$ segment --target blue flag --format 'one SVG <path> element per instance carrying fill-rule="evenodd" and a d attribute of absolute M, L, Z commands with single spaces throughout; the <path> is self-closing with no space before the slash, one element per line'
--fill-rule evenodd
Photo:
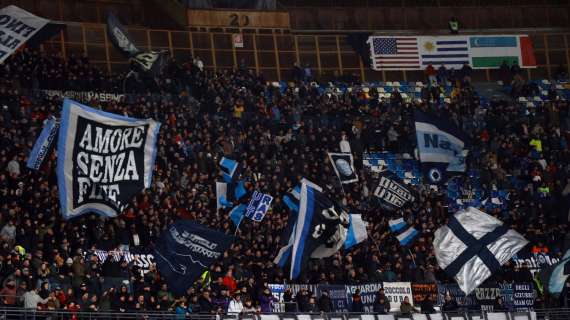
<path fill-rule="evenodd" d="M 44 122 L 44 126 L 37 140 L 33 147 L 28 159 L 27 163 L 27 167 L 34 170 L 39 170 L 45 159 L 47 158 L 53 147 L 53 143 L 57 135 L 59 126 L 55 118 L 51 117 Z"/>
<path fill-rule="evenodd" d="M 396 237 L 402 246 L 409 247 L 413 244 L 418 237 L 419 233 L 414 227 L 410 226 L 405 222 L 403 218 L 389 220 L 389 227 L 391 231 Z"/>
<path fill-rule="evenodd" d="M 223 254 L 230 246 L 233 240 L 233 236 L 227 235 L 210 229 L 192 221 L 184 220 L 178 220 L 162 233 L 154 249 L 157 266 L 161 276 L 165 278 L 171 290 L 176 294 L 183 295 L 189 287 L 190 288 L 203 271 L 208 269 L 216 259 L 220 258 Z"/>
<path fill-rule="evenodd" d="M 223 178 L 226 183 L 231 183 L 238 168 L 238 162 L 234 160 L 233 160 L 223 157 L 220 161 L 219 165 L 220 165 L 223 174 Z"/>
<path fill-rule="evenodd" d="M 417 145 L 420 160 L 424 174 L 430 184 L 442 184 L 446 182 L 448 172 L 465 172 L 466 168 L 466 164 L 465 159 L 468 152 L 467 148 L 468 142 L 467 136 L 459 129 L 447 120 L 426 114 L 420 111 L 415 111 L 415 122 Z"/>

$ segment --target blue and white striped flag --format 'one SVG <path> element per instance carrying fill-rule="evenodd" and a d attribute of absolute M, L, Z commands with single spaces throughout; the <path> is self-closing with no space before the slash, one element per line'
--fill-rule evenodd
<path fill-rule="evenodd" d="M 470 64 L 469 46 L 467 37 L 460 37 L 456 36 L 450 37 L 445 37 L 439 36 L 437 37 L 420 37 L 419 42 L 419 48 L 421 59 L 422 68 L 426 68 L 430 64 L 436 69 L 442 65 L 449 69 L 449 68 L 460 69 L 465 64 Z"/>
<path fill-rule="evenodd" d="M 389 221 L 389 225 L 391 232 L 395 234 L 396 237 L 402 246 L 409 247 L 413 244 L 419 235 L 419 233 L 414 227 L 410 226 L 405 222 L 403 218 L 399 218 L 390 220 Z"/>

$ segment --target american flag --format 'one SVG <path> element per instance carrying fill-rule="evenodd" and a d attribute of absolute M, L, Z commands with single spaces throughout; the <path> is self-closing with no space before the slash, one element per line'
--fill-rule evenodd
<path fill-rule="evenodd" d="M 370 37 L 368 42 L 370 43 L 371 49 L 371 54 L 372 66 L 374 70 L 416 70 L 420 69 L 420 58 L 418 52 L 418 41 L 417 37 Z"/>

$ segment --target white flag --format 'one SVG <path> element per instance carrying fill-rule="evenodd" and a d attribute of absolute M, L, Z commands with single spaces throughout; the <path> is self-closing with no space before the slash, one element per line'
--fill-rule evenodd
<path fill-rule="evenodd" d="M 528 243 L 526 239 L 516 231 L 509 229 L 499 220 L 473 207 L 460 211 L 451 217 L 448 224 L 436 230 L 433 243 L 435 253 L 439 266 L 447 272 L 450 276 L 454 277 L 463 291 L 468 294 L 480 285 Z"/>

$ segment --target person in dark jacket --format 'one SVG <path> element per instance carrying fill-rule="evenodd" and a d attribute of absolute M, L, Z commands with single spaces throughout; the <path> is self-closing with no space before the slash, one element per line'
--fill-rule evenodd
<path fill-rule="evenodd" d="M 507 311 L 502 299 L 500 296 L 497 296 L 494 302 L 493 309 L 494 312 L 503 312 Z"/>
<path fill-rule="evenodd" d="M 310 297 L 308 292 L 306 289 L 302 289 L 296 296 L 296 300 L 299 312 L 308 312 L 310 308 L 309 305 L 309 301 Z"/>
<path fill-rule="evenodd" d="M 443 305 L 440 309 L 444 312 L 452 312 L 457 311 L 458 307 L 458 305 L 456 301 L 451 295 L 450 293 L 447 293 L 445 297 L 445 300 Z"/>
<path fill-rule="evenodd" d="M 318 301 L 318 309 L 322 312 L 323 312 L 327 313 L 332 312 L 333 308 L 332 301 L 329 294 L 328 290 L 324 290 L 321 294 L 321 296 Z"/>
<path fill-rule="evenodd" d="M 434 304 L 432 300 L 430 295 L 429 294 L 425 296 L 425 297 L 421 303 L 420 305 L 421 311 L 422 313 L 427 314 L 431 314 L 436 313 L 436 311 L 434 307 Z"/>
<path fill-rule="evenodd" d="M 212 302 L 210 296 L 210 292 L 206 290 L 203 293 L 200 297 L 198 301 L 200 308 L 200 312 L 203 313 L 212 313 L 216 310 L 215 307 Z"/>
<path fill-rule="evenodd" d="M 285 312 L 297 312 L 298 308 L 297 307 L 296 301 L 293 298 L 292 290 L 289 288 L 287 288 L 284 294 L 283 298 L 285 306 Z"/>
<path fill-rule="evenodd" d="M 387 300 L 383 289 L 380 289 L 376 296 L 373 306 L 374 312 L 380 314 L 387 314 L 390 310 L 390 304 L 388 300 Z"/>
<path fill-rule="evenodd" d="M 352 309 L 351 311 L 356 313 L 360 313 L 364 312 L 364 307 L 362 302 L 362 298 L 360 294 L 360 290 L 358 289 L 357 288 L 355 292 L 352 296 Z"/>

